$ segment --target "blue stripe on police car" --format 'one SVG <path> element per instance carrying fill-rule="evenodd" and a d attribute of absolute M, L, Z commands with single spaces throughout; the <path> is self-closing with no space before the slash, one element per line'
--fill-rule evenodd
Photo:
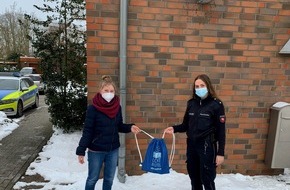
<path fill-rule="evenodd" d="M 16 90 L 0 90 L 0 100 L 6 96 L 14 92 L 16 92 Z"/>

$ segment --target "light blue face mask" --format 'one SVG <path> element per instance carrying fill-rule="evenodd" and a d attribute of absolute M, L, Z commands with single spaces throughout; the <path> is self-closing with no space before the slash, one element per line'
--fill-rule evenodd
<path fill-rule="evenodd" d="M 208 93 L 208 89 L 205 87 L 196 89 L 195 90 L 196 95 L 203 99 L 204 98 L 206 97 Z"/>

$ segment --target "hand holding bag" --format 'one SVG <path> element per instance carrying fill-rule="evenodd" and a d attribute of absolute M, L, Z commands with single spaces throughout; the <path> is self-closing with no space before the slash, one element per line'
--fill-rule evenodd
<path fill-rule="evenodd" d="M 162 138 L 155 138 L 144 131 L 142 129 L 142 132 L 149 136 L 151 140 L 146 151 L 145 158 L 143 162 L 137 138 L 137 136 L 135 133 L 135 138 L 140 158 L 142 167 L 142 170 L 145 171 L 154 173 L 163 174 L 169 173 L 173 159 L 175 151 L 175 137 L 173 133 L 173 139 L 171 152 L 169 158 L 168 157 L 168 153 L 164 138 L 165 134 L 164 132 Z"/>

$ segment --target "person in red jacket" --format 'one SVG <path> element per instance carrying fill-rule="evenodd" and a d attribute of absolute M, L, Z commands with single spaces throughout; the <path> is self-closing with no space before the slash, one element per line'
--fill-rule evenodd
<path fill-rule="evenodd" d="M 120 99 L 116 94 L 116 87 L 110 76 L 103 76 L 100 86 L 99 92 L 95 96 L 92 101 L 92 105 L 88 105 L 86 116 L 83 132 L 76 151 L 79 163 L 83 164 L 85 159 L 85 152 L 87 149 L 88 159 L 88 176 L 86 181 L 85 190 L 94 190 L 99 177 L 102 166 L 104 165 L 103 186 L 102 190 L 111 190 L 118 160 L 118 151 L 120 146 L 119 137 L 119 132 L 126 133 L 132 132 L 136 134 L 140 132 L 140 130 L 136 125 L 123 123 L 120 103 Z"/>
<path fill-rule="evenodd" d="M 218 99 L 209 77 L 204 74 L 195 77 L 193 89 L 193 96 L 187 103 L 187 108 L 183 120 L 181 124 L 166 128 L 164 132 L 167 133 L 186 132 L 187 136 L 187 161 L 186 159 L 188 173 L 191 181 L 192 190 L 203 190 L 203 186 L 205 190 L 215 190 L 216 167 L 220 165 L 224 162 L 225 138 L 225 120 L 226 120 L 223 102 Z"/>

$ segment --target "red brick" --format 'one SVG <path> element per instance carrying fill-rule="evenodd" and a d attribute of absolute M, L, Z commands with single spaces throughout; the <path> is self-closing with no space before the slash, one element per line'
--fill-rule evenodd
<path fill-rule="evenodd" d="M 290 63 L 288 58 L 277 54 L 289 38 L 290 31 L 288 27 L 289 19 L 289 10 L 283 10 L 283 3 L 272 0 L 265 2 L 247 1 L 216 1 L 214 6 L 204 6 L 204 9 L 184 2 L 171 1 L 166 3 L 159 1 L 134 0 L 129 3 L 129 11 L 127 49 L 127 97 L 126 120 L 135 123 L 156 136 L 160 136 L 165 128 L 174 124 L 182 122 L 187 100 L 191 98 L 193 80 L 196 75 L 203 73 L 207 74 L 216 81 L 215 87 L 226 108 L 227 122 L 227 139 L 225 164 L 218 168 L 218 172 L 252 174 L 275 173 L 280 171 L 268 169 L 264 164 L 265 146 L 269 123 L 269 107 L 278 100 L 290 101 L 289 81 Z M 88 38 L 87 42 L 88 54 L 87 60 L 88 66 L 88 98 L 90 99 L 98 89 L 97 84 L 100 75 L 109 74 L 119 79 L 119 57 L 115 56 L 119 53 L 119 21 L 118 14 L 120 1 L 99 0 L 95 1 L 87 0 L 87 8 L 91 13 L 87 18 Z M 176 171 L 186 173 L 185 157 L 186 151 L 185 134 L 176 134 L 176 154 L 173 167 Z M 139 159 L 133 135 L 126 135 L 127 150 L 126 161 L 137 165 Z M 126 164 L 126 169 L 128 173 L 133 175 L 142 174 L 140 167 Z M 141 136 L 142 150 L 144 153 L 148 141 L 147 137 Z M 101 14 L 105 9 L 112 14 Z M 94 18 L 92 13 L 97 13 Z"/>

